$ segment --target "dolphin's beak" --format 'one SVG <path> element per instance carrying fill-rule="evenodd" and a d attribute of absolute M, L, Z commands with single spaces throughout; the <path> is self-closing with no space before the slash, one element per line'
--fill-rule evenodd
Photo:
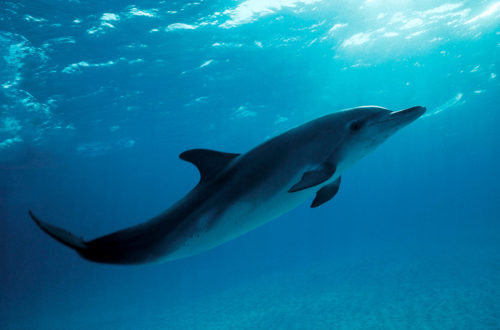
<path fill-rule="evenodd" d="M 379 126 L 388 128 L 389 129 L 399 129 L 407 125 L 415 120 L 425 113 L 426 108 L 421 106 L 415 106 L 410 108 L 402 110 L 397 111 L 393 111 L 386 115 L 377 123 Z"/>
<path fill-rule="evenodd" d="M 419 106 L 415 106 L 410 108 L 402 110 L 396 111 L 394 111 L 389 114 L 389 118 L 393 119 L 398 122 L 402 126 L 404 126 L 412 122 L 418 118 L 425 113 L 426 109 L 425 107 Z"/>

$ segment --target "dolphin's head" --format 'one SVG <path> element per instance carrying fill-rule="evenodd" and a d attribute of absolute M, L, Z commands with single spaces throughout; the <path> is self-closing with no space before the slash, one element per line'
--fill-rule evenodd
<path fill-rule="evenodd" d="M 341 119 L 337 124 L 341 123 L 341 127 L 336 127 L 337 130 L 342 130 L 343 141 L 337 147 L 337 154 L 340 162 L 347 166 L 352 164 L 373 150 L 397 131 L 420 117 L 426 110 L 423 106 L 417 106 L 402 110 L 396 111 L 392 111 L 381 107 L 371 106 L 366 106 L 347 110 L 336 113 L 337 119 Z"/>

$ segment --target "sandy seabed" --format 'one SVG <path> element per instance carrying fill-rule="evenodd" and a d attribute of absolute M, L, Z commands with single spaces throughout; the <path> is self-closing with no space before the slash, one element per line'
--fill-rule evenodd
<path fill-rule="evenodd" d="M 192 299 L 185 299 L 173 303 L 170 298 L 147 305 L 140 301 L 134 301 L 123 305 L 117 298 L 118 306 L 108 306 L 104 309 L 97 299 L 93 305 L 85 301 L 80 308 L 71 307 L 67 312 L 46 312 L 36 317 L 15 317 L 2 325 L 2 329 L 87 329 L 91 328 L 122 329 L 500 329 L 500 258 L 486 253 L 472 255 L 412 258 L 410 262 L 402 258 L 380 260 L 366 259 L 325 260 L 269 273 L 225 287 L 219 291 Z"/>

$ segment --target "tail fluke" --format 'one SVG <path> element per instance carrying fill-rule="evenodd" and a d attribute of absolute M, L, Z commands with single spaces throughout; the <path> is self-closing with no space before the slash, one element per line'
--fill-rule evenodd
<path fill-rule="evenodd" d="M 77 252 L 81 252 L 87 249 L 88 247 L 84 241 L 80 238 L 69 232 L 65 230 L 52 225 L 46 223 L 37 218 L 30 210 L 29 215 L 38 226 L 45 232 L 56 240 L 69 247 L 77 251 Z"/>

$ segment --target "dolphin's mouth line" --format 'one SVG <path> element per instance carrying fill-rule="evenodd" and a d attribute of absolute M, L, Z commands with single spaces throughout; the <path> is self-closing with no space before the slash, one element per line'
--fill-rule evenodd
<path fill-rule="evenodd" d="M 370 123 L 370 126 L 377 126 L 382 124 L 387 123 L 398 121 L 398 119 L 402 119 L 398 117 L 389 117 L 389 118 L 382 120 Z"/>
<path fill-rule="evenodd" d="M 383 123 L 396 121 L 397 119 L 401 119 L 397 117 L 393 117 L 391 118 L 375 122 L 371 125 L 374 125 L 383 124 Z"/>

